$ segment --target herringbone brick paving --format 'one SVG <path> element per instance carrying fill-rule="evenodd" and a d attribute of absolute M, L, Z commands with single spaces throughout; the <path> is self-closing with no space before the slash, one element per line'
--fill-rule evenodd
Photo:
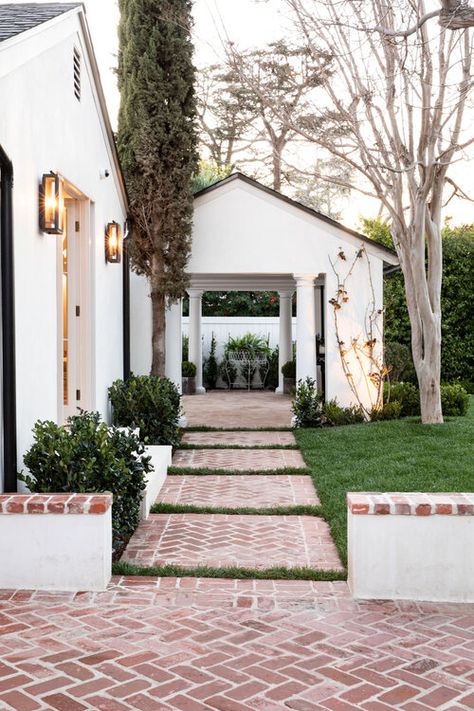
<path fill-rule="evenodd" d="M 182 440 L 184 443 L 197 445 L 226 445 L 249 446 L 295 445 L 296 441 L 294 433 L 286 431 L 249 431 L 245 432 L 239 431 L 213 431 L 209 432 L 184 432 Z"/>
<path fill-rule="evenodd" d="M 272 470 L 286 468 L 307 468 L 301 454 L 298 450 L 271 449 L 188 449 L 178 449 L 173 456 L 172 464 L 176 467 L 202 469 L 216 469 L 250 471 L 255 470 Z"/>
<path fill-rule="evenodd" d="M 197 506 L 270 508 L 275 506 L 318 505 L 319 501 L 313 486 L 311 477 L 303 475 L 268 475 L 262 476 L 245 474 L 237 476 L 213 475 L 191 475 L 175 477 L 168 477 L 156 501 L 163 503 L 193 505 Z"/>
<path fill-rule="evenodd" d="M 154 514 L 141 523 L 133 535 L 122 557 L 124 561 L 143 566 L 170 564 L 190 568 L 200 565 L 215 567 L 241 567 L 263 569 L 279 566 L 290 568 L 299 567 L 310 567 L 325 570 L 343 570 L 335 545 L 330 535 L 328 524 L 320 518 L 309 516 L 233 515 L 209 514 Z"/>
<path fill-rule="evenodd" d="M 464 711 L 474 708 L 474 606 L 402 602 L 356 602 L 351 599 L 346 583 L 235 580 L 115 578 L 105 593 L 0 592 L 0 708 L 18 711 L 80 711 L 84 709 L 164 711 L 169 709 L 239 711 L 313 710 L 416 711 Z"/>

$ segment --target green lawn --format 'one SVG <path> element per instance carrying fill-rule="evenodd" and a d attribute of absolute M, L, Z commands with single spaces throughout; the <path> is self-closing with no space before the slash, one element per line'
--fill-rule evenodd
<path fill-rule="evenodd" d="M 442 425 L 422 426 L 418 418 L 406 418 L 401 420 L 323 429 L 296 430 L 296 437 L 304 458 L 311 471 L 321 502 L 324 516 L 329 523 L 343 563 L 347 565 L 346 534 L 346 509 L 345 496 L 347 491 L 409 491 L 474 492 L 474 398 L 471 398 L 470 408 L 467 417 L 450 418 Z"/>

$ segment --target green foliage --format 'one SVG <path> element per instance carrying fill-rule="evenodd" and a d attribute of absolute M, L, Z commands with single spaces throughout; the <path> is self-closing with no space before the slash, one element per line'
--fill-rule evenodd
<path fill-rule="evenodd" d="M 156 376 L 139 376 L 131 375 L 127 381 L 119 380 L 115 381 L 108 390 L 113 412 L 113 423 L 120 426 L 134 428 L 139 428 L 142 440 L 149 444 L 178 446 L 180 439 L 180 432 L 178 424 L 181 413 L 180 396 L 176 386 L 170 380 Z"/>
<path fill-rule="evenodd" d="M 294 400 L 292 404 L 292 409 L 295 420 L 295 426 L 299 428 L 314 427 L 321 427 L 323 423 L 322 399 L 320 394 L 317 390 L 316 381 L 308 377 L 304 381 L 300 380 L 298 383 Z"/>
<path fill-rule="evenodd" d="M 459 381 L 472 383 L 474 379 L 474 310 L 472 306 L 472 287 L 474 271 L 474 224 L 454 227 L 447 224 L 443 230 L 443 278 L 441 294 L 442 322 L 442 345 L 441 364 L 442 380 L 446 382 Z M 384 298 L 386 311 L 385 316 L 385 337 L 387 342 L 396 342 L 411 348 L 411 329 L 406 305 L 403 275 L 398 271 L 385 279 Z M 363 219 L 362 224 L 364 233 L 371 238 L 393 248 L 393 243 L 388 225 L 377 220 Z"/>
<path fill-rule="evenodd" d="M 203 316 L 241 316 L 249 317 L 256 316 L 262 316 L 275 317 L 279 315 L 279 300 L 278 295 L 274 292 L 258 291 L 260 292 L 234 292 L 204 292 L 202 299 L 202 312 Z M 183 302 L 183 313 L 186 317 L 189 313 L 188 300 L 185 298 Z"/>
<path fill-rule="evenodd" d="M 197 369 L 195 364 L 189 361 L 183 361 L 182 364 L 182 376 L 185 377 L 195 377 Z"/>
<path fill-rule="evenodd" d="M 392 420 L 400 418 L 402 409 L 402 405 L 399 401 L 395 400 L 391 400 L 390 402 L 384 403 L 382 408 L 378 409 L 374 408 L 370 414 L 370 418 L 372 422 L 387 420 Z"/>
<path fill-rule="evenodd" d="M 385 342 L 385 363 L 390 369 L 389 377 L 391 381 L 397 382 L 404 381 L 416 381 L 416 376 L 413 364 L 410 348 L 405 344 L 390 341 Z"/>
<path fill-rule="evenodd" d="M 290 379 L 296 379 L 296 362 L 294 359 L 290 361 L 288 361 L 282 366 L 281 371 L 284 377 Z"/>
<path fill-rule="evenodd" d="M 262 373 L 262 369 L 260 369 L 260 375 L 262 382 L 267 388 L 271 388 L 275 389 L 278 387 L 279 381 L 278 364 L 279 366 L 279 347 L 277 346 L 271 353 L 268 360 L 268 369 L 266 373 Z M 262 377 L 263 374 L 266 377 Z"/>
<path fill-rule="evenodd" d="M 224 381 L 226 382 L 229 389 L 232 389 L 234 383 L 237 376 L 237 368 L 234 363 L 230 361 L 227 353 L 224 353 L 224 356 L 219 367 L 219 373 Z"/>
<path fill-rule="evenodd" d="M 326 420 L 325 424 L 333 426 L 339 426 L 356 424 L 364 422 L 365 420 L 364 414 L 361 408 L 355 406 L 345 407 L 338 405 L 337 400 L 333 399 L 323 404 L 323 414 Z"/>
<path fill-rule="evenodd" d="M 205 360 L 203 369 L 204 377 L 207 389 L 215 389 L 216 387 L 219 374 L 219 365 L 216 356 L 216 351 L 217 343 L 213 332 L 211 339 L 210 350 L 208 358 Z"/>
<path fill-rule="evenodd" d="M 34 443 L 24 457 L 24 462 L 30 473 L 18 475 L 32 492 L 45 493 L 73 492 L 77 493 L 112 492 L 113 496 L 112 521 L 115 546 L 128 538 L 138 525 L 140 505 L 145 483 L 145 475 L 152 470 L 149 457 L 144 455 L 145 448 L 137 436 L 108 426 L 101 421 L 99 413 L 82 413 L 69 418 L 65 427 L 50 421 L 38 421 L 34 427 Z"/>
<path fill-rule="evenodd" d="M 251 333 L 247 333 L 239 337 L 230 337 L 225 347 L 225 353 L 228 354 L 230 353 L 245 352 L 251 357 L 268 356 L 271 352 L 267 339 L 261 335 Z"/>
<path fill-rule="evenodd" d="M 189 338 L 187 335 L 183 335 L 182 338 L 182 360 L 185 361 L 189 360 Z"/>
<path fill-rule="evenodd" d="M 202 160 L 198 164 L 198 172 L 193 175 L 192 185 L 193 193 L 197 193 L 202 190 L 228 177 L 232 172 L 232 166 L 219 167 L 216 163 Z"/>
<path fill-rule="evenodd" d="M 411 383 L 394 383 L 389 386 L 385 383 L 384 392 L 384 400 L 389 403 L 398 402 L 401 408 L 400 416 L 420 416 L 420 406 L 419 391 L 417 387 Z M 441 399 L 443 414 L 446 416 L 464 416 L 467 412 L 469 401 L 469 396 L 465 389 L 458 383 L 453 384 L 441 384 Z"/>
<path fill-rule="evenodd" d="M 121 16 L 119 30 L 120 43 L 118 73 L 121 102 L 119 120 L 118 147 L 130 198 L 130 210 L 133 223 L 133 238 L 131 252 L 134 268 L 151 279 L 152 299 L 166 294 L 173 299 L 181 297 L 187 284 L 185 269 L 190 252 L 193 209 L 192 178 L 197 166 L 196 105 L 194 90 L 195 75 L 191 34 L 192 18 L 192 0 L 118 0 Z"/>

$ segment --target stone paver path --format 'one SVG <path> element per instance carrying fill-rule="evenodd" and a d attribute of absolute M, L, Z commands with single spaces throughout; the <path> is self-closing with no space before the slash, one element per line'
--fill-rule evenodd
<path fill-rule="evenodd" d="M 311 567 L 323 570 L 342 569 L 335 546 L 330 535 L 328 524 L 320 518 L 308 516 L 290 516 L 199 514 L 154 514 L 141 524 L 131 539 L 121 560 L 143 566 L 164 565 L 170 564 L 190 568 L 197 566 L 224 567 L 238 566 L 247 568 L 264 569 L 274 567 Z"/>
<path fill-rule="evenodd" d="M 216 469 L 249 471 L 254 470 L 271 470 L 287 468 L 298 469 L 307 468 L 299 450 L 271 449 L 181 449 L 174 452 L 172 463 L 175 467 L 199 469 Z"/>
<path fill-rule="evenodd" d="M 319 505 L 319 500 L 313 486 L 311 477 L 303 475 L 271 475 L 259 476 L 242 474 L 238 476 L 214 475 L 205 475 L 169 476 L 166 481 L 160 493 L 157 501 L 161 503 L 221 507 L 245 507 L 260 508 L 278 506 Z"/>
<path fill-rule="evenodd" d="M 284 428 L 291 427 L 292 414 L 290 397 L 266 391 L 211 391 L 203 395 L 185 396 L 181 399 L 188 422 L 188 426 L 202 426 L 224 428 L 258 428 L 267 427 Z"/>
<path fill-rule="evenodd" d="M 224 711 L 349 711 L 356 708 L 365 711 L 467 711 L 474 708 L 474 606 L 412 603 L 359 603 L 351 599 L 346 584 L 290 581 L 116 578 L 105 593 L 56 593 L 0 591 L 0 709 L 8 711 L 82 711 L 89 708 L 104 711 L 202 711 L 213 709 Z"/>
<path fill-rule="evenodd" d="M 226 445 L 254 447 L 259 446 L 286 445 L 295 445 L 296 441 L 294 433 L 286 431 L 250 431 L 246 432 L 238 431 L 213 431 L 209 432 L 185 432 L 182 439 L 183 443 L 198 445 Z"/>

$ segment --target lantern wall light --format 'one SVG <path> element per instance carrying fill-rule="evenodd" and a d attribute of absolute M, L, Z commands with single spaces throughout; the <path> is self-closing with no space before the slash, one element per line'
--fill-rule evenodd
<path fill-rule="evenodd" d="M 119 263 L 121 260 L 121 226 L 116 222 L 114 221 L 107 224 L 105 232 L 105 260 L 109 263 Z"/>
<path fill-rule="evenodd" d="M 64 230 L 64 181 L 61 175 L 53 172 L 43 175 L 40 189 L 39 218 L 40 227 L 41 231 L 51 234 L 56 234 L 61 235 Z"/>

